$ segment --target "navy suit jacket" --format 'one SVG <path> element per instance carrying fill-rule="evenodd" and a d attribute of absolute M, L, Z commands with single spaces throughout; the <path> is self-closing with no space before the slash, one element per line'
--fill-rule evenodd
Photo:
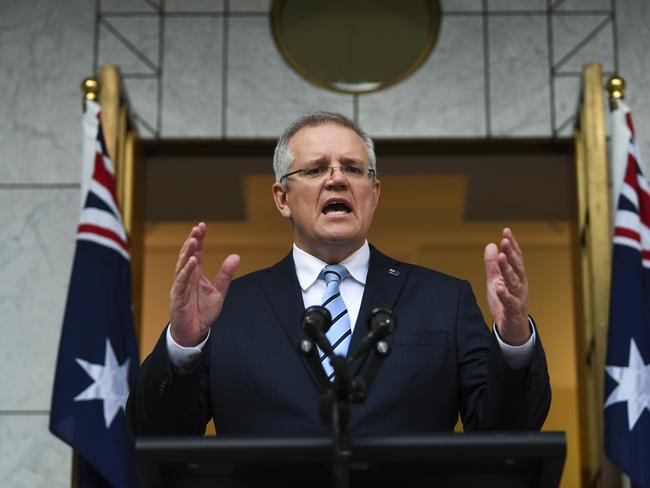
<path fill-rule="evenodd" d="M 539 430 L 546 418 L 551 396 L 545 356 L 538 333 L 533 360 L 529 366 L 515 370 L 505 363 L 498 343 L 486 326 L 467 282 L 421 267 L 396 261 L 384 255 L 371 246 L 369 270 L 359 313 L 349 350 L 353 352 L 367 331 L 366 318 L 373 307 L 393 308 L 399 323 L 387 341 L 391 347 L 391 354 L 382 362 L 366 401 L 351 408 L 350 431 L 362 433 L 417 433 L 452 430 L 460 413 L 465 429 Z M 234 280 L 200 359 L 191 370 L 180 372 L 169 361 L 164 334 L 142 365 L 126 409 L 135 435 L 202 434 L 209 419 L 213 417 L 219 434 L 289 434 L 325 432 L 329 429 L 319 421 L 319 397 L 330 385 L 308 365 L 308 359 L 298 351 L 298 343 L 306 337 L 299 324 L 304 307 L 292 256 L 290 254 L 277 264 Z M 355 371 L 364 366 L 361 359 L 352 364 Z"/>

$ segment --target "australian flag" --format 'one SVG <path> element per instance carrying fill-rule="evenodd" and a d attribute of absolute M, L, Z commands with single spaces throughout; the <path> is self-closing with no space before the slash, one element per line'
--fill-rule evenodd
<path fill-rule="evenodd" d="M 627 139 L 626 153 L 619 173 L 623 173 L 616 212 L 613 245 L 610 316 L 606 364 L 604 419 L 606 455 L 627 474 L 641 488 L 650 488 L 650 194 L 648 183 L 643 174 L 631 116 L 628 109 L 623 102 L 619 102 L 618 113 L 613 116 L 625 125 L 614 127 L 614 138 L 622 131 Z M 617 163 L 615 156 L 612 162 Z"/>
<path fill-rule="evenodd" d="M 76 238 L 76 248 L 60 342 L 53 392 L 49 429 L 77 452 L 77 484 L 78 488 L 111 486 L 116 487 L 136 487 L 137 483 L 133 442 L 128 434 L 125 410 L 130 385 L 139 364 L 133 326 L 131 294 L 131 274 L 127 240 L 116 198 L 114 169 L 107 153 L 101 127 L 99 106 L 94 102 L 86 102 L 84 121 L 86 137 L 84 154 L 90 167 L 85 172 L 90 179 L 81 186 L 85 196 Z"/>

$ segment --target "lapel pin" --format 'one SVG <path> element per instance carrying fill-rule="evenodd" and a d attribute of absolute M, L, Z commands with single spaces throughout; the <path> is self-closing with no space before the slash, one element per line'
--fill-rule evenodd
<path fill-rule="evenodd" d="M 396 276 L 396 277 L 400 275 L 400 272 L 397 270 L 393 268 L 389 268 L 388 273 L 391 275 Z"/>

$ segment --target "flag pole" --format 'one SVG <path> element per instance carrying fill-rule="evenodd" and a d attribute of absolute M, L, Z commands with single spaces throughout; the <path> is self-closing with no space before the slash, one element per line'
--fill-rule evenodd
<path fill-rule="evenodd" d="M 609 296 L 609 270 L 611 266 L 611 240 L 606 141 L 605 132 L 605 101 L 602 78 L 602 67 L 596 64 L 584 65 L 582 77 L 582 88 L 576 128 L 576 169 L 578 196 L 578 231 L 580 246 L 578 255 L 581 283 L 581 304 L 578 321 L 581 325 L 582 340 L 578 343 L 579 359 L 579 370 L 581 374 L 581 401 L 585 415 L 581 418 L 583 433 L 583 464 L 588 482 L 595 486 L 601 486 L 603 472 L 602 425 L 602 375 L 606 349 L 604 344 L 607 331 Z"/>
<path fill-rule="evenodd" d="M 621 161 L 626 161 L 627 147 L 627 139 L 623 139 L 616 137 L 614 128 L 612 127 L 612 135 L 610 139 L 610 162 L 609 166 L 610 186 L 610 226 L 613 231 L 617 204 L 617 198 L 620 192 L 625 166 Z M 625 100 L 625 94 L 626 82 L 619 74 L 614 74 L 608 80 L 606 84 L 606 88 L 609 95 L 609 107 L 611 116 L 612 126 L 619 124 L 625 126 L 627 122 L 616 119 L 623 116 L 616 111 L 619 109 L 619 101 Z"/>
<path fill-rule="evenodd" d="M 88 186 L 92 176 L 93 168 L 92 163 L 95 150 L 94 139 L 96 128 L 88 124 L 84 116 L 83 128 L 83 144 L 81 158 L 81 173 L 80 210 L 83 208 L 88 190 Z M 87 102 L 99 102 L 100 94 L 100 84 L 97 78 L 93 77 L 86 77 L 81 83 L 80 87 L 82 94 L 82 113 L 85 114 L 87 109 Z M 87 142 L 92 140 L 92 143 Z"/>

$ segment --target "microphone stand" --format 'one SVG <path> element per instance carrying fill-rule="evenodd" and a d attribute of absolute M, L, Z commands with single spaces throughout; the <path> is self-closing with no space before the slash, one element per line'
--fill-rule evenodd
<path fill-rule="evenodd" d="M 307 317 L 303 316 L 303 324 L 306 324 L 305 329 L 311 340 L 303 340 L 300 345 L 300 350 L 306 355 L 315 353 L 314 342 L 318 344 L 330 360 L 334 373 L 334 386 L 322 395 L 320 405 L 320 417 L 322 422 L 330 424 L 332 433 L 334 464 L 332 483 L 333 488 L 349 488 L 349 466 L 351 455 L 351 441 L 348 428 L 351 412 L 351 403 L 360 404 L 364 402 L 382 361 L 390 352 L 390 346 L 383 339 L 393 331 L 396 320 L 392 312 L 386 309 L 374 309 L 371 313 L 368 322 L 371 329 L 357 349 L 348 359 L 334 353 L 330 343 L 322 331 L 322 322 L 318 327 L 312 327 L 314 315 Z M 363 374 L 353 378 L 350 362 L 364 355 L 369 355 L 372 350 L 372 355 Z M 381 323 L 381 332 L 377 333 L 378 328 L 374 322 Z M 311 307 L 306 312 L 312 311 L 318 307 Z M 377 322 L 378 316 L 384 322 Z"/>
<path fill-rule="evenodd" d="M 332 430 L 334 465 L 332 484 L 334 488 L 349 488 L 349 465 L 351 454 L 351 442 L 348 427 L 350 416 L 350 401 L 353 384 L 351 380 L 351 371 L 350 366 L 342 356 L 334 355 L 329 357 L 335 373 L 334 388 L 329 390 L 326 394 L 330 408 L 330 422 Z M 323 412 L 321 412 L 321 420 L 323 420 Z"/>

